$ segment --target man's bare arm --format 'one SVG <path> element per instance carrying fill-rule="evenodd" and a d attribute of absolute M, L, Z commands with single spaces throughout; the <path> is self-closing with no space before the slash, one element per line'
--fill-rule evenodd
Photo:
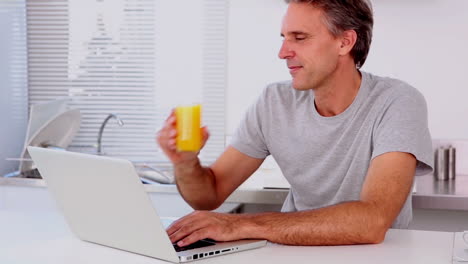
<path fill-rule="evenodd" d="M 399 152 L 390 152 L 377 157 L 372 161 L 360 196 L 360 200 L 343 203 L 315 210 L 289 213 L 270 213 L 239 215 L 226 215 L 209 212 L 196 212 L 180 220 L 168 229 L 168 233 L 173 242 L 182 240 L 180 245 L 186 245 L 206 237 L 225 241 L 246 238 L 259 238 L 282 244 L 299 245 L 333 245 L 379 243 L 384 239 L 386 233 L 399 213 L 407 198 L 411 188 L 417 163 L 415 157 L 411 154 Z"/>
<path fill-rule="evenodd" d="M 178 189 L 185 201 L 191 205 L 195 210 L 213 210 L 220 206 L 231 193 L 251 175 L 255 172 L 262 163 L 264 159 L 258 159 L 250 157 L 229 146 L 213 165 L 209 167 L 202 167 L 198 159 L 188 163 L 175 164 L 175 176 Z"/>

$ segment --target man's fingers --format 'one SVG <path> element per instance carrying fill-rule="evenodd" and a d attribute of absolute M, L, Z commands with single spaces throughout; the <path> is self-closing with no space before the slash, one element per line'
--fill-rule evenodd
<path fill-rule="evenodd" d="M 203 148 L 207 141 L 210 135 L 210 134 L 207 127 L 205 126 L 201 128 L 202 134 L 202 148 Z"/>
<path fill-rule="evenodd" d="M 178 230 L 183 226 L 189 224 L 193 222 L 195 222 L 197 217 L 202 214 L 201 212 L 197 211 L 193 211 L 193 212 L 173 222 L 166 230 L 168 235 L 170 235 Z"/>
<path fill-rule="evenodd" d="M 156 138 L 159 145 L 164 149 L 171 150 L 175 150 L 176 144 L 176 138 L 177 134 L 176 131 L 172 132 L 171 130 L 165 129 L 164 128 L 158 132 Z"/>
<path fill-rule="evenodd" d="M 175 122 L 176 118 L 175 119 L 174 111 L 172 111 L 170 116 L 166 119 L 166 121 L 164 125 L 157 134 L 157 141 L 163 150 L 171 151 L 175 151 L 176 147 L 176 143 L 177 131 L 175 126 Z"/>
<path fill-rule="evenodd" d="M 188 235 L 189 236 L 193 233 L 199 231 L 197 230 L 203 229 L 207 227 L 207 225 L 206 221 L 202 221 L 204 222 L 196 222 L 186 225 L 183 226 L 175 232 L 170 236 L 169 237 L 172 243 L 185 239 Z"/>
<path fill-rule="evenodd" d="M 195 211 L 173 222 L 166 230 L 167 234 L 170 236 L 174 233 L 176 232 L 185 225 L 190 223 L 193 222 L 193 215 Z"/>
<path fill-rule="evenodd" d="M 203 141 L 205 141 L 209 138 L 210 134 L 208 128 L 205 126 L 204 126 L 201 128 L 202 132 L 202 137 Z"/>
<path fill-rule="evenodd" d="M 168 137 L 171 138 L 176 138 L 177 134 L 177 130 L 175 129 L 170 129 L 166 132 L 168 133 Z"/>
<path fill-rule="evenodd" d="M 208 229 L 199 229 L 178 242 L 177 244 L 180 248 L 181 247 L 192 244 L 202 239 L 208 238 Z"/>
<path fill-rule="evenodd" d="M 165 123 L 166 125 L 170 126 L 174 126 L 176 122 L 176 117 L 174 115 L 170 115 L 172 116 L 169 116 Z"/>
<path fill-rule="evenodd" d="M 196 231 L 205 227 L 209 226 L 210 222 L 210 218 L 201 218 L 196 216 L 192 215 L 185 217 L 172 225 L 167 229 L 167 233 L 171 241 L 172 242 L 176 242 L 182 239 Z"/>
<path fill-rule="evenodd" d="M 177 150 L 176 149 L 176 139 L 170 139 L 168 142 L 167 146 L 168 148 L 169 149 L 173 151 Z"/>
<path fill-rule="evenodd" d="M 201 222 L 201 220 L 206 219 L 206 212 L 202 211 L 194 211 L 189 214 L 175 221 L 168 227 L 166 231 L 167 231 L 168 235 L 170 235 L 174 233 L 184 226 L 192 224 L 197 222 Z"/>
<path fill-rule="evenodd" d="M 172 242 L 177 242 L 177 245 L 182 246 L 186 246 L 202 239 L 209 238 L 221 241 L 229 241 L 243 238 L 235 228 L 233 228 L 233 224 L 237 221 L 238 217 L 234 217 L 230 215 L 216 213 L 203 211 L 196 211 L 177 221 L 166 230 Z"/>
<path fill-rule="evenodd" d="M 175 110 L 176 109 L 172 108 L 170 113 L 168 117 L 167 117 L 165 121 L 168 122 L 169 119 L 174 118 L 174 120 L 175 120 L 174 116 L 175 118 Z"/>

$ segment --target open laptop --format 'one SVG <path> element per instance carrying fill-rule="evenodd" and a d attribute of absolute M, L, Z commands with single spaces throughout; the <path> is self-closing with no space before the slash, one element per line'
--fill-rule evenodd
<path fill-rule="evenodd" d="M 183 248 L 179 248 L 171 243 L 164 226 L 141 182 L 131 162 L 127 160 L 70 152 L 34 147 L 28 147 L 29 153 L 46 183 L 50 192 L 56 201 L 73 233 L 82 240 L 164 260 L 176 263 L 185 262 L 261 247 L 266 244 L 266 240 L 242 240 L 230 242 L 218 242 L 210 240 L 202 240 Z"/>

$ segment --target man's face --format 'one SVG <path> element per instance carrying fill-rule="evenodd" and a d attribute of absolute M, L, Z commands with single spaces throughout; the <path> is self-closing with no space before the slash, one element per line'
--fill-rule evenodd
<path fill-rule="evenodd" d="M 325 84 L 328 79 L 337 68 L 341 43 L 340 39 L 333 36 L 325 25 L 322 11 L 310 4 L 304 3 L 290 3 L 282 24 L 281 34 L 284 38 L 282 46 L 279 52 L 279 57 L 286 60 L 291 75 L 293 79 L 293 87 L 298 90 L 316 89 Z"/>

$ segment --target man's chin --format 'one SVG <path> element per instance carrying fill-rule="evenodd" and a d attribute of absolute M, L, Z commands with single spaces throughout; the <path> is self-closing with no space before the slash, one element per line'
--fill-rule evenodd
<path fill-rule="evenodd" d="M 303 83 L 296 81 L 298 80 L 293 79 L 292 82 L 292 87 L 296 90 L 302 91 L 307 90 L 313 89 L 310 86 L 306 85 Z"/>

